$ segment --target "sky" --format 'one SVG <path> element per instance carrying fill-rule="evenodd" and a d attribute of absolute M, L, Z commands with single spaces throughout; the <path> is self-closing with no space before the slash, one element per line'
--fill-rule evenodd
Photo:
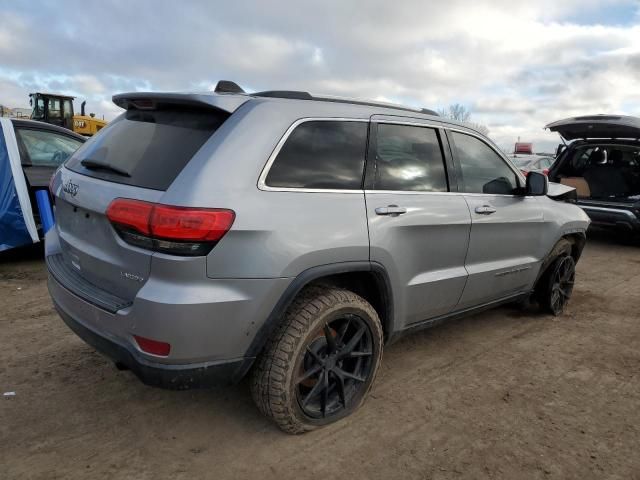
<path fill-rule="evenodd" d="M 514 0 L 474 1 L 387 0 L 257 1 L 126 0 L 78 1 L 0 0 L 0 104 L 12 107 L 28 107 L 28 92 L 53 91 L 77 96 L 76 107 L 86 98 L 89 111 L 110 120 L 121 112 L 111 101 L 112 94 L 129 91 L 202 91 L 212 89 L 218 79 L 234 80 L 248 91 L 286 89 L 395 102 L 438 110 L 456 102 L 471 109 L 471 121 L 488 126 L 489 136 L 508 152 L 517 139 L 533 142 L 535 151 L 553 151 L 559 140 L 556 134 L 543 131 L 545 123 L 580 114 L 611 113 L 640 115 L 640 0 L 540 0 L 527 2 Z"/>

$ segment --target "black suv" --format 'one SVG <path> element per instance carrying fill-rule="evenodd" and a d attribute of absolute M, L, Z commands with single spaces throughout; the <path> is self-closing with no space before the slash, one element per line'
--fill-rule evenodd
<path fill-rule="evenodd" d="M 576 188 L 578 198 L 577 203 L 586 211 L 595 226 L 612 227 L 640 236 L 640 118 L 627 116 L 607 115 L 592 115 L 570 118 L 554 122 L 546 126 L 549 130 L 559 133 L 563 139 L 571 143 L 559 146 L 559 153 L 556 161 L 549 171 L 550 180 Z"/>

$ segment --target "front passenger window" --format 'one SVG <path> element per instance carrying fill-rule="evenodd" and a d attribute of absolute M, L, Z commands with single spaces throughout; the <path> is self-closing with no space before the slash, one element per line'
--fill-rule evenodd
<path fill-rule="evenodd" d="M 502 194 L 514 194 L 519 185 L 516 174 L 496 152 L 485 143 L 473 136 L 456 132 L 451 132 L 461 169 L 462 185 L 462 191 L 469 193 Z"/>

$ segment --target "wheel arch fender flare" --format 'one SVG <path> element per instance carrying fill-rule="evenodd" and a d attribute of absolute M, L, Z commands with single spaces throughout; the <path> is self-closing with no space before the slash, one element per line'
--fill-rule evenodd
<path fill-rule="evenodd" d="M 586 241 L 586 233 L 582 230 L 572 230 L 561 233 L 563 234 L 554 243 L 552 247 L 542 260 L 540 269 L 534 285 L 534 289 L 537 288 L 538 284 L 550 266 L 557 257 L 560 252 L 557 251 L 559 243 L 564 240 L 571 243 L 571 254 L 576 262 L 577 262 L 580 257 Z"/>
<path fill-rule="evenodd" d="M 384 266 L 376 262 L 362 261 L 353 262 L 343 262 L 316 266 L 305 270 L 296 276 L 285 290 L 262 325 L 259 329 L 245 354 L 245 365 L 237 372 L 235 380 L 239 381 L 250 369 L 255 359 L 261 352 L 289 306 L 303 288 L 313 282 L 328 277 L 341 274 L 364 272 L 369 272 L 374 275 L 379 292 L 383 295 L 384 315 L 381 319 L 386 338 L 393 334 L 394 321 L 393 294 L 388 274 Z"/>

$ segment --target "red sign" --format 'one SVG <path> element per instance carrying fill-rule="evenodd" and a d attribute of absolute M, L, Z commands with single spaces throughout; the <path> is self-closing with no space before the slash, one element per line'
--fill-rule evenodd
<path fill-rule="evenodd" d="M 534 144 L 530 143 L 516 142 L 518 143 L 515 143 L 514 153 L 517 154 L 533 154 L 533 145 Z"/>

